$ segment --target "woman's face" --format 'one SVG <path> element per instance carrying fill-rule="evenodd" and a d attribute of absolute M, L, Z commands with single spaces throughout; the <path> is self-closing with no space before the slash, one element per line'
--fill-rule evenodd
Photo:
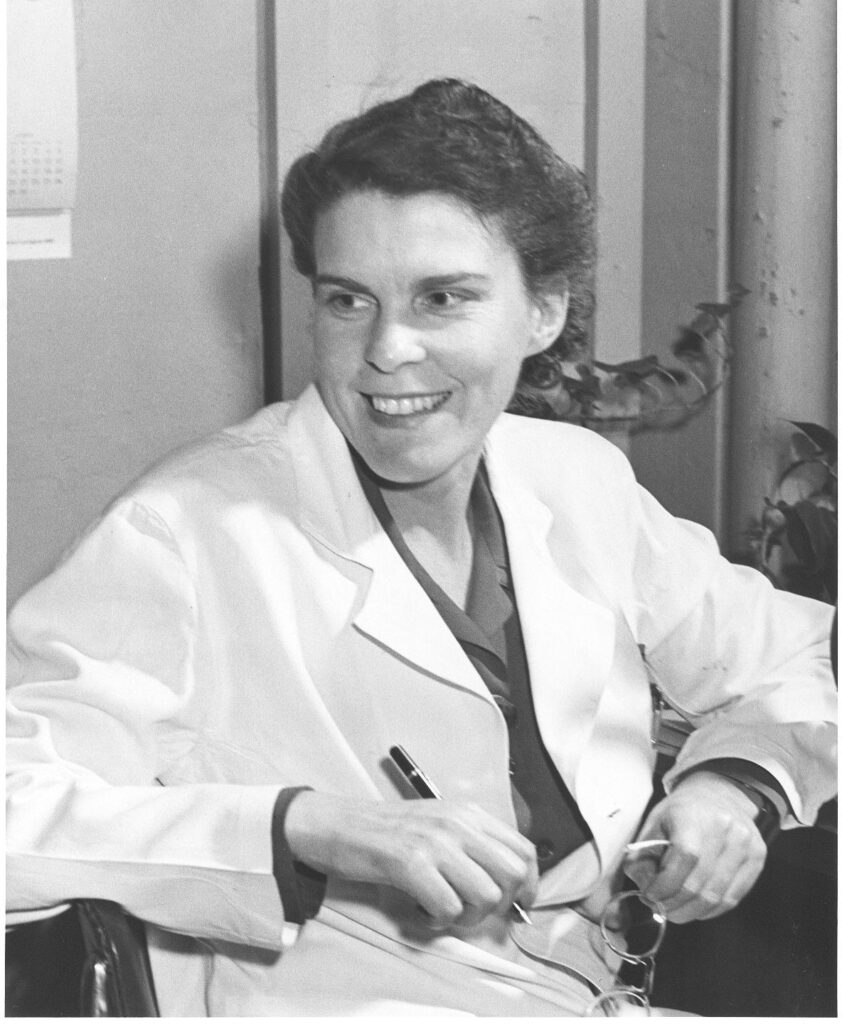
<path fill-rule="evenodd" d="M 317 218 L 314 242 L 316 274 L 314 279 L 316 378 L 325 405 L 349 442 L 378 476 L 394 483 L 423 484 L 442 479 L 472 479 L 487 431 L 511 399 L 523 359 L 548 347 L 562 328 L 566 312 L 566 295 L 549 295 L 538 301 L 527 294 L 517 256 L 498 227 L 483 225 L 469 208 L 440 193 L 394 198 L 378 191 L 348 194 Z"/>

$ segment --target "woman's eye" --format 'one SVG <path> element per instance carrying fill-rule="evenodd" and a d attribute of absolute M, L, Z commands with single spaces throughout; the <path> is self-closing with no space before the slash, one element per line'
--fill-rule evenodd
<path fill-rule="evenodd" d="M 467 301 L 467 296 L 461 293 L 443 290 L 428 293 L 425 297 L 425 301 L 427 305 L 435 311 L 449 311 L 455 309 Z"/>
<path fill-rule="evenodd" d="M 340 316 L 356 316 L 364 313 L 371 307 L 371 300 L 364 296 L 353 293 L 337 293 L 327 297 L 327 303 L 333 312 Z"/>

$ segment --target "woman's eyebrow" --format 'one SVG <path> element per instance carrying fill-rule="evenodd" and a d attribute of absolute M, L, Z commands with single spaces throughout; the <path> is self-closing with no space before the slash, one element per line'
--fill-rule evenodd
<path fill-rule="evenodd" d="M 314 289 L 320 285 L 331 285 L 343 288 L 349 291 L 358 292 L 368 292 L 369 290 L 366 286 L 349 278 L 328 274 L 316 274 L 312 279 Z"/>
<path fill-rule="evenodd" d="M 488 275 L 478 272 L 463 271 L 442 275 L 436 275 L 424 278 L 419 283 L 419 287 L 426 290 L 438 288 L 445 288 L 467 283 L 487 284 L 492 280 Z"/>
<path fill-rule="evenodd" d="M 467 283 L 484 284 L 490 283 L 490 276 L 479 272 L 461 271 L 439 275 L 433 275 L 422 278 L 418 281 L 416 287 L 421 290 L 429 290 L 447 288 Z M 320 273 L 315 275 L 312 279 L 314 289 L 323 285 L 328 285 L 342 288 L 354 292 L 370 293 L 371 289 L 365 285 L 350 278 L 338 275 Z"/>

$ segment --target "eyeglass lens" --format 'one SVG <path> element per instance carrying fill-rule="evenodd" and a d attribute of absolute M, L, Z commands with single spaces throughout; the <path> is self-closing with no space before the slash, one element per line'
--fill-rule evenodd
<path fill-rule="evenodd" d="M 662 909 L 635 890 L 615 896 L 606 907 L 601 919 L 601 930 L 606 943 L 616 953 L 624 958 L 642 959 L 652 957 L 657 951 L 665 934 L 666 922 Z"/>

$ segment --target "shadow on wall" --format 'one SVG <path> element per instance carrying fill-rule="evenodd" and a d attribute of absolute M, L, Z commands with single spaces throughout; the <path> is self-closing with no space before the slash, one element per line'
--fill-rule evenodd
<path fill-rule="evenodd" d="M 212 290 L 207 302 L 218 315 L 226 343 L 235 357 L 231 368 L 241 367 L 243 381 L 255 378 L 255 366 L 261 366 L 263 343 L 261 318 L 254 314 L 261 304 L 260 267 L 255 258 L 258 247 L 258 229 L 256 224 L 244 229 L 226 245 L 221 246 L 214 262 L 207 275 Z M 262 381 L 262 372 L 257 376 Z"/>

